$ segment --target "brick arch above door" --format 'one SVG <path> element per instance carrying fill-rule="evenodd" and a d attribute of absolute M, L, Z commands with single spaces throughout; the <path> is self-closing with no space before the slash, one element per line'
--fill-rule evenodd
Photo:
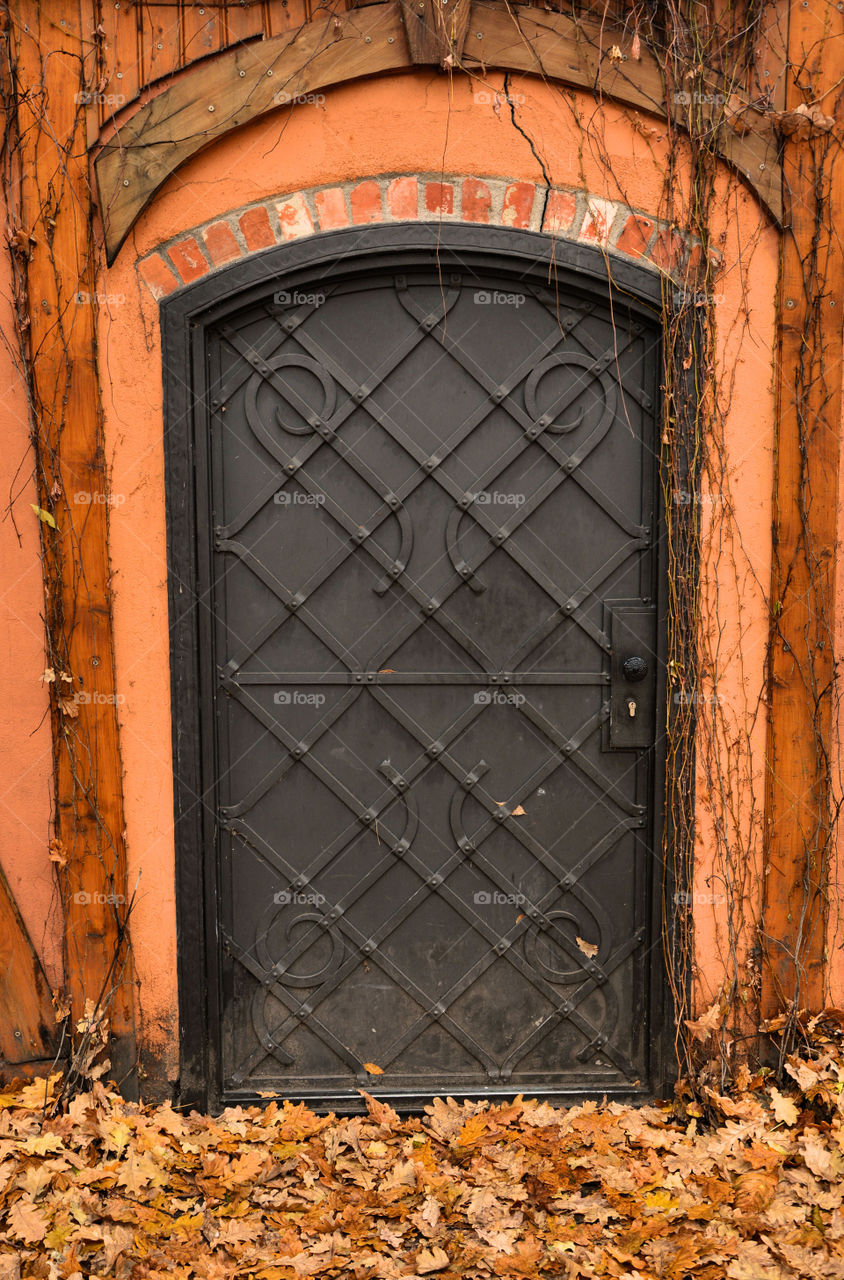
<path fill-rule="evenodd" d="M 577 188 L 552 188 L 530 182 L 452 174 L 390 174 L 289 192 L 221 214 L 168 240 L 138 261 L 139 275 L 157 300 L 223 267 L 277 245 L 320 233 L 358 225 L 414 221 L 484 224 L 545 233 L 550 236 L 595 246 L 674 277 L 692 277 L 702 251 L 699 244 L 676 228 L 619 202 L 607 200 Z"/>

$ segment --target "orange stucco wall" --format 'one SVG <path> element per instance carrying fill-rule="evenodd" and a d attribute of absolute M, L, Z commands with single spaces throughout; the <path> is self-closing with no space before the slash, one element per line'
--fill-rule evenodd
<path fill-rule="evenodd" d="M 109 379 L 103 390 L 107 452 L 113 499 L 110 527 L 117 671 L 130 885 L 141 879 L 132 926 L 145 1038 L 171 1078 L 177 1074 L 177 995 L 161 362 L 158 305 L 139 275 L 138 260 L 180 232 L 252 202 L 317 185 L 385 174 L 448 172 L 542 182 L 538 154 L 551 181 L 624 203 L 655 217 L 665 217 L 666 140 L 660 123 L 607 104 L 599 113 L 593 98 L 512 76 L 509 93 L 519 96 L 519 122 L 534 144 L 513 128 L 506 106 L 496 111 L 489 91 L 503 84 L 497 75 L 479 92 L 470 82 L 419 71 L 326 91 L 325 102 L 282 108 L 205 150 L 170 179 L 140 219 L 98 287 L 107 299 L 100 313 L 100 351 Z M 723 255 L 716 310 L 723 418 L 719 471 L 702 514 L 712 533 L 703 563 L 703 649 L 717 656 L 717 691 L 727 729 L 699 763 L 697 794 L 698 827 L 695 881 L 697 954 L 696 997 L 702 1007 L 716 996 L 731 948 L 743 955 L 753 947 L 760 873 L 766 720 L 764 701 L 765 600 L 770 580 L 773 419 L 772 358 L 778 236 L 750 193 L 725 168 L 717 176 L 715 241 Z M 21 598 L 15 607 L 29 622 L 17 624 L 35 683 L 28 715 L 35 725 L 44 699 L 37 685 L 40 585 L 30 544 Z M 747 895 L 744 928 L 737 940 L 730 936 L 723 880 L 734 875 L 714 854 L 713 824 L 725 828 L 732 848 L 740 850 Z M 3 864 L 19 879 L 45 862 L 45 766 L 38 766 L 31 803 L 17 811 L 41 815 L 26 852 L 10 847 Z M 739 788 L 737 804 L 724 804 L 719 789 L 725 776 Z"/>

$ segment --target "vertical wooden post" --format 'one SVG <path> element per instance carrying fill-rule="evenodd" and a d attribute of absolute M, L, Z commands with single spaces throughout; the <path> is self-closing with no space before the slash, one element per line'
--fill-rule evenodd
<path fill-rule="evenodd" d="M 86 92 L 95 73 L 95 17 L 85 0 L 18 0 L 10 6 L 11 61 L 16 113 L 18 175 L 16 272 L 28 318 L 26 332 L 44 564 L 48 667 L 56 674 L 51 686 L 56 778 L 56 833 L 66 864 L 61 871 L 65 932 L 66 987 L 74 1022 L 85 1014 L 87 1002 L 106 1003 L 112 1031 L 112 1074 L 131 1090 L 135 1058 L 132 974 L 126 926 L 128 903 L 108 558 L 108 494 L 96 342 L 96 288 L 92 202 L 86 138 Z"/>
<path fill-rule="evenodd" d="M 835 560 L 841 420 L 842 320 L 844 313 L 844 161 L 841 157 L 842 81 L 844 74 L 844 15 L 834 4 L 791 2 L 789 12 L 786 106 L 789 112 L 810 108 L 806 119 L 786 117 L 783 176 L 786 213 L 780 265 L 777 370 L 777 426 L 772 603 L 766 857 L 763 917 L 762 1013 L 770 1018 L 792 1002 L 799 1008 L 818 1009 L 824 998 L 826 890 L 834 834 L 832 790 Z"/>

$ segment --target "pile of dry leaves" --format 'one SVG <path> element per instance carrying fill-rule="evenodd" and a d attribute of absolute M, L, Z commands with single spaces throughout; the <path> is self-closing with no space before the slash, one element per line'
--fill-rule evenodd
<path fill-rule="evenodd" d="M 319 1117 L 300 1104 L 228 1110 L 217 1118 L 129 1104 L 99 1082 L 62 1108 L 51 1105 L 59 1077 L 0 1093 L 0 1280 L 23 1277 L 252 1277 L 287 1280 L 311 1276 L 371 1278 L 611 1277 L 776 1280 L 780 1277 L 844 1277 L 844 1062 L 835 1036 L 787 1063 L 788 1084 L 775 1087 L 765 1073 L 740 1072 L 729 1097 L 704 1088 L 705 1104 L 691 1100 L 635 1108 L 590 1102 L 564 1110 L 520 1098 L 504 1105 L 436 1100 L 424 1116 L 402 1120 L 390 1107 L 364 1094 L 369 1114 L 354 1118 Z"/>

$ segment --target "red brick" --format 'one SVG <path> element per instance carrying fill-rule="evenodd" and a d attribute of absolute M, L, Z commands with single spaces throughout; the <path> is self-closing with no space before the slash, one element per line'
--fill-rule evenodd
<path fill-rule="evenodd" d="M 321 230 L 328 230 L 343 227 L 349 225 L 349 217 L 342 188 L 336 187 L 318 192 L 314 196 L 314 201 Z"/>
<path fill-rule="evenodd" d="M 646 253 L 648 243 L 654 228 L 654 224 L 652 220 L 636 215 L 630 215 L 627 219 L 623 228 L 616 242 L 616 248 L 632 256 L 641 257 Z"/>
<path fill-rule="evenodd" d="M 178 287 L 178 282 L 170 269 L 159 254 L 154 254 L 139 264 L 139 272 L 156 300 L 170 293 Z"/>
<path fill-rule="evenodd" d="M 535 193 L 534 185 L 527 183 L 516 183 L 507 187 L 504 197 L 501 220 L 504 225 L 519 228 L 527 228 L 530 224 L 530 219 Z"/>
<path fill-rule="evenodd" d="M 290 240 L 312 234 L 314 230 L 313 222 L 302 192 L 297 192 L 287 200 L 276 203 L 276 208 L 279 218 L 283 239 Z"/>
<path fill-rule="evenodd" d="M 379 184 L 374 181 L 367 181 L 360 184 L 351 191 L 350 198 L 353 222 L 357 224 L 383 221 L 381 194 Z"/>
<path fill-rule="evenodd" d="M 666 270 L 670 270 L 677 266 L 683 251 L 684 245 L 683 238 L 675 231 L 665 229 L 659 233 L 650 255 L 652 262 Z"/>
<path fill-rule="evenodd" d="M 190 237 L 170 247 L 168 251 L 170 258 L 182 280 L 186 283 L 190 282 L 207 273 L 208 265 L 195 238 Z"/>
<path fill-rule="evenodd" d="M 209 226 L 202 235 L 213 263 L 219 265 L 242 256 L 240 247 L 229 225 L 222 221 Z"/>
<path fill-rule="evenodd" d="M 550 234 L 560 234 L 570 229 L 573 224 L 576 213 L 576 198 L 573 193 L 557 191 L 550 191 L 546 207 L 542 230 Z"/>
<path fill-rule="evenodd" d="M 248 248 L 253 253 L 275 244 L 275 238 L 271 228 L 267 209 L 262 205 L 246 211 L 240 218 L 239 224 Z"/>
<path fill-rule="evenodd" d="M 482 181 L 472 178 L 468 178 L 463 181 L 462 188 L 462 216 L 464 220 L 482 223 L 489 223 L 492 205 L 492 198 L 489 186 Z"/>
<path fill-rule="evenodd" d="M 402 177 L 393 180 L 389 183 L 386 194 L 388 211 L 392 217 L 399 220 L 416 219 L 418 214 L 418 183 L 416 177 Z"/>
<path fill-rule="evenodd" d="M 454 200 L 453 185 L 436 182 L 428 182 L 425 189 L 425 207 L 428 212 L 439 214 L 453 214 Z"/>

